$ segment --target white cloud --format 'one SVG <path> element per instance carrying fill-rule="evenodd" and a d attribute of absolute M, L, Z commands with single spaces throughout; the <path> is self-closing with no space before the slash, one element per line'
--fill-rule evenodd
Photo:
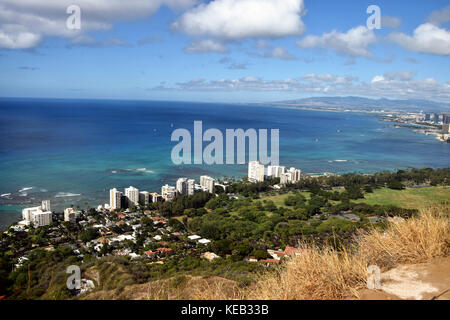
<path fill-rule="evenodd" d="M 428 22 L 429 22 L 435 25 L 439 25 L 448 21 L 450 21 L 450 5 L 448 5 L 448 6 L 439 11 L 433 11 L 428 18 Z"/>
<path fill-rule="evenodd" d="M 412 80 L 414 75 L 414 72 L 410 70 L 408 70 L 406 71 L 388 72 L 384 73 L 383 77 L 387 80 L 391 80 L 408 81 Z"/>
<path fill-rule="evenodd" d="M 159 9 L 163 4 L 174 8 L 187 8 L 195 4 L 197 0 L 130 0 L 126 1 L 116 0 L 69 0 L 1 0 L 0 5 L 0 47 L 11 49 L 25 49 L 35 47 L 45 36 L 54 36 L 74 39 L 89 31 L 104 30 L 110 29 L 114 23 L 118 21 L 139 19 L 147 17 Z M 69 30 L 66 26 L 66 21 L 69 16 L 66 12 L 67 6 L 77 4 L 81 9 L 81 30 Z"/>
<path fill-rule="evenodd" d="M 246 70 L 248 66 L 248 63 L 233 63 L 228 66 L 228 69 L 233 70 Z"/>
<path fill-rule="evenodd" d="M 155 90 L 174 90 L 197 91 L 251 91 L 280 92 L 301 93 L 331 95 L 357 95 L 405 99 L 410 98 L 416 98 L 447 102 L 450 98 L 450 83 L 440 84 L 435 78 L 428 78 L 421 80 L 417 80 L 409 76 L 409 71 L 400 71 L 376 76 L 369 82 L 359 81 L 357 77 L 349 75 L 315 74 L 309 74 L 303 75 L 300 79 L 266 80 L 259 77 L 251 76 L 235 79 L 222 79 L 216 80 L 194 79 L 190 81 L 177 84 L 171 87 L 159 87 L 153 89 Z"/>
<path fill-rule="evenodd" d="M 303 48 L 313 48 L 318 47 L 331 49 L 344 56 L 357 57 L 369 57 L 373 55 L 369 50 L 369 46 L 377 40 L 373 31 L 364 26 L 359 26 L 349 30 L 345 33 L 341 33 L 335 30 L 334 30 L 329 33 L 324 33 L 321 37 L 311 35 L 306 37 L 301 40 L 297 41 L 297 45 Z"/>
<path fill-rule="evenodd" d="M 381 20 L 381 24 L 382 28 L 397 28 L 402 23 L 401 19 L 397 17 L 393 17 L 384 15 L 382 15 Z"/>
<path fill-rule="evenodd" d="M 254 45 L 255 49 L 262 50 L 268 50 L 273 49 L 273 45 L 264 40 L 263 40 L 260 39 L 256 41 Z"/>
<path fill-rule="evenodd" d="M 385 81 L 385 80 L 384 76 L 378 75 L 374 77 L 371 82 L 372 84 L 378 82 Z"/>
<path fill-rule="evenodd" d="M 284 60 L 294 60 L 297 58 L 288 52 L 290 51 L 284 48 L 278 47 L 270 51 L 264 53 L 263 57 L 268 58 L 274 58 Z"/>
<path fill-rule="evenodd" d="M 301 18 L 304 13 L 304 4 L 302 0 L 215 0 L 205 4 L 201 4 L 185 13 L 172 25 L 173 29 L 190 35 L 199 36 L 209 36 L 233 40 L 246 38 L 298 36 L 304 32 L 305 28 Z"/>
<path fill-rule="evenodd" d="M 41 35 L 29 31 L 17 25 L 4 25 L 0 32 L 0 47 L 12 49 L 24 49 L 36 46 L 41 40 Z"/>
<path fill-rule="evenodd" d="M 338 85 L 350 84 L 354 81 L 359 79 L 357 77 L 349 76 L 338 76 L 330 74 L 319 74 L 311 73 L 303 76 L 301 79 L 312 83 L 330 83 Z"/>
<path fill-rule="evenodd" d="M 450 31 L 439 27 L 430 23 L 426 23 L 417 27 L 414 31 L 412 37 L 403 33 L 393 33 L 388 36 L 388 39 L 395 42 L 409 50 L 440 55 L 450 55 Z"/>
<path fill-rule="evenodd" d="M 214 40 L 208 39 L 206 40 L 202 40 L 193 42 L 190 46 L 185 49 L 186 54 L 187 53 L 208 53 L 212 52 L 217 53 L 224 53 L 228 51 L 225 45 L 224 45 L 220 42 Z"/>
<path fill-rule="evenodd" d="M 83 35 L 80 35 L 80 36 L 73 39 L 71 43 L 66 48 L 81 47 L 99 48 L 106 47 L 130 47 L 133 46 L 129 43 L 122 40 L 118 38 L 109 38 L 101 40 L 98 41 L 91 37 Z"/>

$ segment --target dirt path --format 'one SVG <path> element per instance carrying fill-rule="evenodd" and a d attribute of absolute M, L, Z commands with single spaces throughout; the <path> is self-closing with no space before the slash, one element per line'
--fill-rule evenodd
<path fill-rule="evenodd" d="M 450 257 L 433 260 L 429 263 L 410 265 L 403 265 L 388 271 L 381 274 L 381 290 L 372 290 L 366 289 L 360 292 L 360 299 L 365 300 L 450 300 Z"/>

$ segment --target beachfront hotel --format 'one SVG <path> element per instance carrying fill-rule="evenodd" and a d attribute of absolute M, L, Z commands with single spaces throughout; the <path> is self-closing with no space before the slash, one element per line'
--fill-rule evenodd
<path fill-rule="evenodd" d="M 139 194 L 139 203 L 140 205 L 145 207 L 148 206 L 151 201 L 149 200 L 151 199 L 150 196 L 151 196 L 149 192 L 147 191 L 140 191 Z"/>
<path fill-rule="evenodd" d="M 268 166 L 267 172 L 267 176 L 269 177 L 276 178 L 280 178 L 282 174 L 284 174 L 286 171 L 286 167 L 282 166 Z"/>
<path fill-rule="evenodd" d="M 182 195 L 193 195 L 195 191 L 195 180 L 191 179 L 183 178 L 179 178 L 177 181 L 176 186 L 177 192 Z"/>
<path fill-rule="evenodd" d="M 280 183 L 281 185 L 285 185 L 289 183 L 296 183 L 300 181 L 301 177 L 301 170 L 292 167 L 285 173 L 281 174 L 280 179 Z"/>
<path fill-rule="evenodd" d="M 43 209 L 50 209 L 50 200 L 43 200 L 41 206 L 29 208 L 24 208 L 22 211 L 22 215 L 23 221 L 18 223 L 24 225 L 29 225 L 31 222 L 36 227 L 46 226 L 52 223 L 52 212 L 48 210 Z"/>
<path fill-rule="evenodd" d="M 42 206 L 42 211 L 51 211 L 51 209 L 50 200 L 43 200 L 42 203 L 41 208 Z"/>
<path fill-rule="evenodd" d="M 114 210 L 117 209 L 121 209 L 122 205 L 121 207 L 123 193 L 119 191 L 115 188 L 114 188 L 110 190 L 110 209 Z"/>
<path fill-rule="evenodd" d="M 200 186 L 204 188 L 208 191 L 207 192 L 214 194 L 215 190 L 215 179 L 209 176 L 201 176 L 200 179 Z"/>
<path fill-rule="evenodd" d="M 259 163 L 259 161 L 251 161 L 249 162 L 248 171 L 248 177 L 249 181 L 256 182 L 263 182 L 264 180 L 264 165 Z"/>
<path fill-rule="evenodd" d="M 128 204 L 128 206 L 132 205 L 137 206 L 139 205 L 139 191 L 137 188 L 130 186 L 129 188 L 125 188 L 125 194 Z"/>
<path fill-rule="evenodd" d="M 171 201 L 176 198 L 177 192 L 176 188 L 167 184 L 164 186 L 162 186 L 161 193 L 162 196 L 165 201 Z"/>

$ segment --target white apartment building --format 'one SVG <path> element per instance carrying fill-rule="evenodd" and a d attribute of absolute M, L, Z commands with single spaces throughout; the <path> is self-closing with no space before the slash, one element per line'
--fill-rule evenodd
<path fill-rule="evenodd" d="M 49 225 L 52 223 L 52 213 L 49 211 L 44 211 L 46 212 L 40 211 L 33 213 L 33 219 L 32 221 L 34 226 L 36 227 L 40 227 L 44 226 Z"/>
<path fill-rule="evenodd" d="M 152 202 L 156 203 L 157 202 L 161 202 L 163 198 L 162 197 L 162 196 L 155 192 L 151 193 L 150 194 L 152 201 Z"/>
<path fill-rule="evenodd" d="M 204 188 L 210 193 L 214 194 L 215 192 L 215 179 L 211 178 L 213 177 L 205 176 L 201 176 L 200 179 L 200 186 Z"/>
<path fill-rule="evenodd" d="M 73 208 L 66 208 L 64 211 L 64 221 L 71 222 L 76 222 L 77 217 L 79 216 L 79 212 L 74 210 Z"/>
<path fill-rule="evenodd" d="M 50 200 L 43 200 L 42 203 L 41 208 L 42 206 L 42 211 L 51 211 Z"/>
<path fill-rule="evenodd" d="M 267 176 L 274 178 L 280 178 L 282 174 L 283 174 L 286 172 L 286 168 L 283 166 L 268 166 L 267 172 Z"/>
<path fill-rule="evenodd" d="M 121 209 L 121 202 L 123 194 L 123 193 L 119 191 L 115 188 L 114 188 L 110 190 L 110 209 L 113 210 L 117 209 Z"/>
<path fill-rule="evenodd" d="M 176 197 L 177 193 L 177 192 L 176 188 L 167 184 L 166 185 L 162 187 L 161 194 L 164 200 L 167 201 L 171 201 Z"/>
<path fill-rule="evenodd" d="M 195 190 L 195 180 L 191 179 L 183 178 L 181 178 L 177 180 L 176 187 L 178 193 L 182 195 L 193 195 Z"/>
<path fill-rule="evenodd" d="M 139 204 L 142 206 L 148 206 L 151 201 L 150 194 L 150 193 L 146 191 L 142 191 L 140 192 L 139 193 Z"/>
<path fill-rule="evenodd" d="M 139 205 L 139 191 L 138 189 L 131 186 L 129 188 L 125 188 L 125 195 L 127 199 L 128 205 L 128 206 L 132 205 L 137 206 Z"/>
<path fill-rule="evenodd" d="M 187 184 L 187 195 L 193 195 L 195 192 L 195 180 L 193 179 L 188 179 Z"/>
<path fill-rule="evenodd" d="M 187 178 L 179 178 L 176 183 L 176 188 L 178 193 L 182 195 L 187 194 Z"/>
<path fill-rule="evenodd" d="M 289 171 L 291 174 L 291 182 L 294 183 L 299 182 L 301 179 L 301 170 L 297 169 L 293 167 L 292 166 L 289 170 Z"/>
<path fill-rule="evenodd" d="M 296 169 L 292 167 L 286 172 L 280 175 L 280 183 L 281 185 L 285 185 L 289 183 L 295 183 L 300 181 L 301 179 L 301 170 L 297 169 Z"/>
<path fill-rule="evenodd" d="M 52 213 L 49 211 L 43 211 L 41 206 L 37 206 L 39 207 L 26 208 L 22 210 L 22 215 L 23 219 L 27 222 L 32 222 L 35 227 L 45 226 L 51 224 L 52 220 Z"/>
<path fill-rule="evenodd" d="M 38 207 L 26 208 L 25 207 L 22 211 L 22 216 L 23 220 L 30 222 L 32 221 L 33 217 L 33 213 L 35 212 L 42 211 L 41 207 L 39 205 Z"/>
<path fill-rule="evenodd" d="M 251 161 L 249 162 L 248 171 L 248 177 L 249 181 L 254 182 L 263 182 L 264 180 L 264 165 L 259 163 L 259 161 Z"/>

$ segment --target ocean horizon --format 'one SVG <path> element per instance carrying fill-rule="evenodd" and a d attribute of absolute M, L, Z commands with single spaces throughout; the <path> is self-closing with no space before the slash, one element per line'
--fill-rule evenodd
<path fill-rule="evenodd" d="M 192 132 L 194 121 L 199 120 L 203 122 L 203 132 L 209 128 L 217 128 L 223 132 L 227 129 L 280 129 L 280 165 L 293 166 L 307 173 L 329 172 L 340 174 L 350 172 L 373 173 L 378 171 L 428 167 L 433 168 L 449 167 L 450 145 L 439 141 L 434 136 L 417 133 L 409 129 L 393 128 L 394 123 L 381 122 L 374 114 L 365 114 L 298 110 L 259 105 L 156 101 L 34 99 L 16 98 L 1 98 L 0 103 L 1 118 L 0 123 L 0 176 L 0 227 L 4 227 L 20 218 L 20 208 L 39 205 L 41 200 L 50 199 L 52 203 L 52 210 L 61 211 L 66 207 L 74 205 L 83 208 L 108 203 L 109 188 L 122 189 L 131 185 L 152 192 L 159 192 L 162 185 L 167 183 L 174 185 L 178 177 L 194 178 L 198 181 L 200 175 L 208 174 L 216 178 L 229 177 L 241 178 L 247 175 L 247 165 L 174 165 L 171 160 L 171 150 L 177 144 L 169 140 L 174 129 L 183 128 Z"/>

